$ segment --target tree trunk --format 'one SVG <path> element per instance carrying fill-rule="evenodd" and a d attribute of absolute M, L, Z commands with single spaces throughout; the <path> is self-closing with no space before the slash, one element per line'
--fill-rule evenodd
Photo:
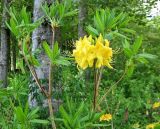
<path fill-rule="evenodd" d="M 79 10 L 79 14 L 78 15 L 79 19 L 78 28 L 78 36 L 79 38 L 84 36 L 86 34 L 84 26 L 85 28 L 85 25 L 84 25 L 87 13 L 86 2 L 85 0 L 79 0 L 79 8 L 78 6 Z"/>
<path fill-rule="evenodd" d="M 10 0 L 3 0 L 3 9 L 1 29 L 1 37 L 0 52 L 0 79 L 2 82 L 2 86 L 5 87 L 7 86 L 7 78 L 9 63 L 9 53 L 10 39 L 10 35 L 9 37 L 10 33 L 9 30 L 6 26 L 5 22 L 8 21 L 9 17 L 8 13 L 7 12 L 6 7 L 7 9 L 10 2 Z"/>
<path fill-rule="evenodd" d="M 34 51 L 38 48 L 39 48 L 43 47 L 41 45 L 43 41 L 47 41 L 49 43 L 51 42 L 51 38 L 52 32 L 51 28 L 49 24 L 44 22 L 41 26 L 34 31 L 32 35 L 32 41 L 33 45 L 32 48 L 32 52 L 36 52 Z M 48 78 L 48 72 L 49 74 L 48 67 L 49 67 L 48 60 L 44 53 L 44 51 L 43 51 L 39 54 L 39 58 L 37 58 L 41 61 L 41 65 L 40 67 L 36 69 L 37 74 L 39 79 L 44 79 Z M 46 3 L 46 0 L 35 0 L 34 3 L 33 22 L 34 21 L 35 21 L 42 17 L 43 16 L 43 12 L 41 8 L 41 4 L 42 6 L 45 1 Z"/>
<path fill-rule="evenodd" d="M 40 66 L 35 68 L 38 79 L 43 80 L 47 80 L 49 77 L 49 60 L 47 56 L 45 54 L 42 48 L 42 42 L 44 41 L 48 41 L 46 42 L 51 43 L 52 32 L 51 27 L 48 23 L 47 21 L 44 21 L 38 28 L 33 31 L 32 36 L 32 45 L 33 43 L 32 49 L 32 53 L 35 53 L 37 49 L 41 49 L 40 53 L 38 53 L 38 59 L 40 63 Z M 44 16 L 44 14 L 42 10 L 41 5 L 42 5 L 46 2 L 48 2 L 50 5 L 51 1 L 50 0 L 46 1 L 47 0 L 34 0 L 34 4 L 33 17 L 33 22 L 37 21 L 37 20 L 43 16 Z M 34 106 L 38 105 L 37 104 L 36 98 L 32 98 L 36 96 L 32 95 L 36 92 L 35 90 L 36 89 L 32 87 L 35 85 L 31 85 L 31 89 L 33 89 L 34 91 L 31 92 L 29 96 L 29 103 L 31 107 Z M 47 84 L 44 84 L 44 88 L 45 86 Z M 40 91 L 38 90 L 37 90 L 38 93 Z"/>

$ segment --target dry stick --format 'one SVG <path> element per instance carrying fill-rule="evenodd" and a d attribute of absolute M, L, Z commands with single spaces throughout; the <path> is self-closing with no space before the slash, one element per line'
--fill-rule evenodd
<path fill-rule="evenodd" d="M 112 85 L 110 89 L 107 91 L 106 92 L 102 97 L 99 102 L 97 106 L 99 106 L 103 100 L 104 100 L 107 95 L 112 89 L 113 87 L 114 89 L 114 85 L 115 86 L 122 80 L 125 75 L 127 71 L 126 69 L 120 78 L 116 83 Z"/>
<path fill-rule="evenodd" d="M 114 129 L 114 124 L 112 119 L 111 124 L 112 129 Z"/>
<path fill-rule="evenodd" d="M 93 105 L 93 110 L 97 109 L 96 108 L 96 98 L 97 94 L 96 96 L 97 90 L 97 69 L 95 67 L 94 72 L 94 92 Z"/>
<path fill-rule="evenodd" d="M 95 79 L 94 92 L 94 100 L 93 107 L 94 105 L 94 110 L 96 110 L 97 104 L 97 100 L 99 93 L 99 87 L 101 79 L 102 73 L 102 69 L 104 68 L 100 68 L 100 70 L 96 69 L 98 70 L 95 69 L 95 74 L 94 81 Z"/>
<path fill-rule="evenodd" d="M 112 115 L 116 114 L 117 110 L 118 111 L 120 105 L 120 101 L 116 106 L 116 108 L 114 112 L 113 111 Z M 112 129 L 114 129 L 114 121 L 113 123 L 114 119 L 112 119 Z"/>
<path fill-rule="evenodd" d="M 52 103 L 51 94 L 47 93 L 41 86 L 36 75 L 35 76 L 34 71 L 29 64 L 30 63 L 27 63 L 30 70 L 32 74 L 32 75 L 34 78 L 38 86 L 45 95 L 47 97 L 48 101 L 48 103 L 50 114 L 52 124 L 52 128 L 55 129 L 56 129 L 55 123 L 54 120 L 53 112 Z M 27 59 L 26 62 L 28 62 Z M 32 72 L 32 70 L 33 70 L 33 71 Z M 49 92 L 50 92 L 50 91 L 49 90 Z"/>
<path fill-rule="evenodd" d="M 50 60 L 49 74 L 49 88 L 48 95 L 49 93 L 48 99 L 48 103 L 50 115 L 52 127 L 54 129 L 56 129 L 56 125 L 55 124 L 53 112 L 52 101 L 52 88 L 53 76 L 52 71 L 53 73 L 53 66 L 51 61 Z M 54 45 L 55 30 L 56 29 L 52 28 L 52 36 L 51 45 L 51 49 L 53 49 Z"/>
<path fill-rule="evenodd" d="M 48 93 L 47 93 L 40 83 L 39 79 L 38 78 L 34 68 L 30 65 L 26 57 L 25 56 L 24 52 L 23 54 L 23 50 L 21 47 L 22 51 L 22 52 L 24 59 L 28 66 L 30 71 L 31 71 L 31 73 L 35 80 L 37 85 L 39 88 L 40 90 L 41 88 L 42 93 L 44 93 L 48 100 L 48 103 L 51 120 L 52 126 L 53 129 L 56 129 L 56 125 L 55 125 L 53 112 L 52 103 L 51 95 L 52 93 L 52 82 L 51 84 L 52 80 L 52 70 L 53 72 L 51 62 L 50 65 L 49 80 L 49 89 Z M 53 49 L 54 35 L 54 31 L 53 29 L 53 34 L 52 47 Z"/>
<path fill-rule="evenodd" d="M 46 97 L 48 96 L 48 95 L 46 91 L 45 91 L 43 87 L 42 89 L 42 86 L 39 81 L 39 80 L 35 71 L 29 63 L 26 57 L 25 56 L 24 52 L 23 54 L 23 49 L 22 52 L 24 59 L 27 64 L 29 69 L 31 72 L 31 73 L 35 80 L 37 85 L 42 92 L 42 94 L 43 92 Z"/>
<path fill-rule="evenodd" d="M 101 80 L 103 67 L 101 67 L 99 71 L 97 72 L 99 72 L 98 75 L 97 80 L 98 78 L 97 83 L 97 98 L 99 93 L 99 92 L 98 88 L 99 89 L 100 82 Z"/>
<path fill-rule="evenodd" d="M 37 74 L 34 68 L 34 66 L 31 67 L 34 74 L 34 77 L 37 79 L 35 79 L 37 84 L 40 88 L 43 93 L 44 93 L 47 98 L 48 96 L 48 94 L 42 86 L 39 79 L 38 78 Z M 31 58 L 32 64 L 33 62 L 32 58 Z M 31 57 L 33 56 L 30 54 Z M 29 65 L 29 62 L 28 63 Z"/>

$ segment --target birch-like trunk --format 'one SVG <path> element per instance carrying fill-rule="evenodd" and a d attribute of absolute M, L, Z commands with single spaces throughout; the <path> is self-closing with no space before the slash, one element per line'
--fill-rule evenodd
<path fill-rule="evenodd" d="M 1 29 L 1 37 L 0 52 L 0 79 L 2 82 L 2 86 L 5 87 L 7 86 L 7 78 L 9 63 L 9 54 L 10 38 L 10 32 L 8 28 L 6 26 L 5 22 L 8 21 L 9 17 L 8 13 L 7 12 L 6 8 L 8 8 L 10 1 L 11 0 L 3 0 L 3 12 L 2 16 Z"/>
<path fill-rule="evenodd" d="M 49 61 L 44 52 L 42 48 L 42 42 L 45 41 L 50 42 L 51 40 L 51 35 L 52 33 L 51 28 L 48 23 L 42 23 L 38 28 L 33 31 L 32 36 L 32 53 L 35 53 L 37 49 L 39 49 L 41 50 L 39 54 L 38 52 L 38 59 L 40 63 L 40 66 L 35 68 L 38 79 L 47 79 L 49 74 Z M 44 16 L 44 14 L 42 10 L 41 5 L 48 1 L 44 0 L 34 0 L 33 18 L 33 22 L 37 21 L 39 19 Z M 33 87 L 34 91 L 31 92 L 29 96 L 29 103 L 31 107 L 37 105 L 37 102 L 35 98 L 33 98 L 35 93 L 37 90 L 35 92 L 35 87 L 34 89 L 32 84 L 31 86 L 31 90 Z"/>
<path fill-rule="evenodd" d="M 42 48 L 42 43 L 43 41 L 47 41 L 49 43 L 51 42 L 51 38 L 52 32 L 50 25 L 47 23 L 42 23 L 42 25 L 35 30 L 32 35 L 32 44 L 33 42 L 32 51 L 33 53 L 38 49 Z M 41 66 L 36 69 L 37 75 L 38 73 L 38 78 L 40 79 L 44 79 L 48 78 L 48 72 L 49 74 L 48 67 L 49 67 L 48 60 L 44 53 L 44 51 L 41 51 L 41 52 L 38 57 L 41 62 Z M 44 0 L 35 0 L 34 3 L 33 19 L 34 23 L 36 21 L 43 16 L 43 12 L 41 8 L 41 5 L 45 4 L 43 3 L 48 1 Z"/>

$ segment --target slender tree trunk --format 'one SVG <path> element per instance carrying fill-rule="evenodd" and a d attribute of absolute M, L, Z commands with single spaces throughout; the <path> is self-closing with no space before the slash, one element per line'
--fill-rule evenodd
<path fill-rule="evenodd" d="M 79 20 L 78 27 L 78 36 L 79 38 L 84 36 L 86 34 L 85 30 L 84 26 L 85 28 L 85 21 L 87 14 L 87 10 L 86 1 L 84 0 L 79 0 L 79 5 L 78 9 L 79 7 L 79 12 L 78 16 Z"/>
<path fill-rule="evenodd" d="M 6 8 L 8 8 L 10 1 L 11 0 L 3 0 L 3 9 L 1 29 L 1 37 L 0 52 L 0 79 L 2 82 L 2 86 L 5 87 L 7 86 L 7 77 L 9 65 L 9 56 L 10 36 L 9 37 L 10 33 L 9 30 L 6 26 L 5 22 L 8 21 L 9 17 L 8 12 L 7 14 Z"/>
<path fill-rule="evenodd" d="M 37 48 L 41 48 L 42 47 L 41 45 L 43 41 L 47 41 L 49 43 L 51 42 L 51 38 L 52 32 L 51 28 L 49 24 L 44 22 L 41 26 L 34 31 L 32 35 L 32 44 L 33 42 L 32 50 L 33 54 Z M 38 57 L 41 62 L 41 67 L 37 68 L 36 71 L 39 79 L 44 79 L 48 78 L 48 76 L 49 70 L 48 72 L 49 65 L 48 60 L 44 53 L 44 51 L 42 51 L 39 55 L 39 57 Z M 33 21 L 36 21 L 44 15 L 42 10 L 41 8 L 41 4 L 42 6 L 45 1 L 46 3 L 46 0 L 34 0 L 34 8 L 33 17 Z"/>
<path fill-rule="evenodd" d="M 45 41 L 50 42 L 51 40 L 51 36 L 52 32 L 51 28 L 48 24 L 48 23 L 43 22 L 38 28 L 33 31 L 32 36 L 32 45 L 33 43 L 32 49 L 32 53 L 35 53 L 37 49 L 42 49 L 42 42 Z M 46 79 L 48 78 L 49 70 L 49 61 L 47 57 L 44 52 L 45 51 L 41 51 L 38 55 L 38 58 L 40 62 L 41 66 L 40 66 L 35 69 L 38 79 Z M 34 0 L 33 17 L 33 22 L 37 21 L 40 18 L 44 16 L 44 14 L 42 10 L 41 5 L 42 5 L 47 1 L 45 0 Z M 35 90 L 34 85 L 32 85 L 29 87 L 35 91 L 31 91 L 31 92 L 29 96 L 29 104 L 32 108 L 33 107 L 37 105 L 37 101 L 34 95 L 33 96 L 34 92 L 38 92 L 38 90 Z"/>

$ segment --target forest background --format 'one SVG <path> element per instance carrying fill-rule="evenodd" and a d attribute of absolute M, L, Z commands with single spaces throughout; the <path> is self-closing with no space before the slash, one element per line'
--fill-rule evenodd
<path fill-rule="evenodd" d="M 0 16 L 1 25 L 0 62 L 0 78 L 1 82 L 0 97 L 0 128 L 5 129 L 48 129 L 52 128 L 65 129 L 131 129 L 159 129 L 160 115 L 160 59 L 160 45 L 160 17 L 151 15 L 153 13 L 152 9 L 157 7 L 158 0 L 76 0 L 27 0 L 2 0 L 0 4 L 1 15 Z M 82 50 L 88 51 L 89 46 L 85 46 L 86 42 L 89 42 L 96 47 L 98 40 L 102 43 L 102 48 L 106 48 L 113 51 L 107 59 L 107 63 L 98 63 L 100 60 L 98 53 L 104 60 L 107 56 L 102 56 L 106 49 L 99 51 L 99 47 L 94 51 L 95 55 L 93 63 L 89 62 Z M 83 54 L 81 56 L 74 54 L 75 50 Z M 84 44 L 78 50 L 78 43 Z M 88 62 L 92 64 L 84 64 Z M 84 58 L 85 63 L 82 63 Z"/>

